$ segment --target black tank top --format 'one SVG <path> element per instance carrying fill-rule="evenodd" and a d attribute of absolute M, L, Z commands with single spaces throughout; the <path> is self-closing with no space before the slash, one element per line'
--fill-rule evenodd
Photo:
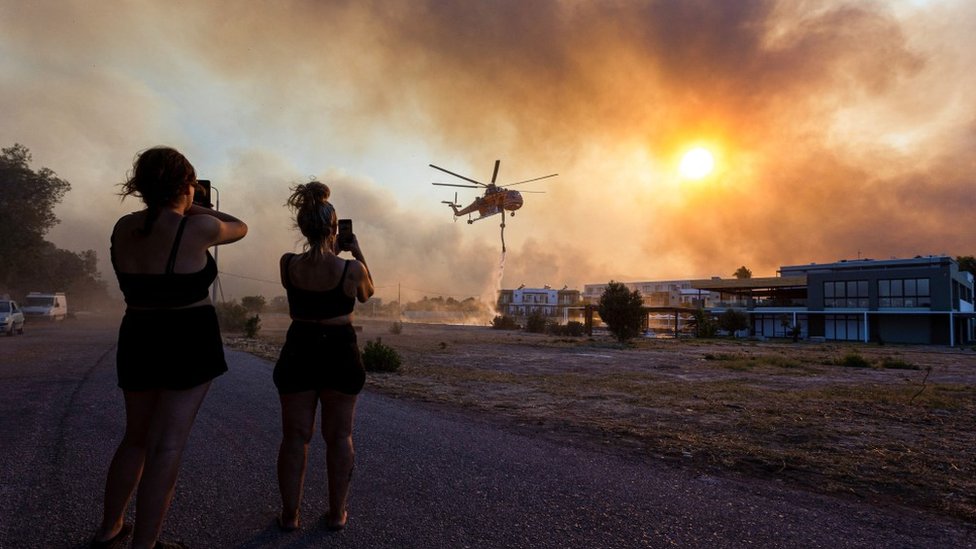
<path fill-rule="evenodd" d="M 291 316 L 307 320 L 325 320 L 353 313 L 355 302 L 355 297 L 350 297 L 343 292 L 344 281 L 350 260 L 346 260 L 340 280 L 334 288 L 323 291 L 313 291 L 294 287 L 290 281 L 289 267 L 296 255 L 290 255 L 286 261 L 284 282 Z"/>
<path fill-rule="evenodd" d="M 192 273 L 174 273 L 175 261 L 187 219 L 185 216 L 180 222 L 167 263 L 165 274 L 128 273 L 120 272 L 117 267 L 114 251 L 114 229 L 112 235 L 113 245 L 110 249 L 112 264 L 127 306 L 154 308 L 182 307 L 201 301 L 209 296 L 209 288 L 218 275 L 217 264 L 209 251 L 206 252 L 207 262 L 202 270 Z"/>

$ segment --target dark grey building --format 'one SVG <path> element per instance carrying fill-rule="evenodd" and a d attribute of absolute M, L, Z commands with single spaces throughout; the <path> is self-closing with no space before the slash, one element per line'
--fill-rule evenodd
<path fill-rule="evenodd" d="M 695 287 L 735 295 L 744 304 L 743 308 L 749 315 L 754 336 L 783 337 L 794 326 L 799 326 L 801 337 L 851 341 L 954 345 L 974 342 L 974 281 L 973 274 L 959 270 L 957 261 L 947 256 L 918 256 L 910 259 L 874 260 L 870 259 L 844 260 L 835 263 L 782 266 L 776 278 L 752 280 L 698 281 Z"/>

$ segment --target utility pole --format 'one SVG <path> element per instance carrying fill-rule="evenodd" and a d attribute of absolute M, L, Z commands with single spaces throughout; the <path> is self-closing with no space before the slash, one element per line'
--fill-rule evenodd
<path fill-rule="evenodd" d="M 212 286 L 212 302 L 216 307 L 217 301 L 217 294 L 220 287 L 219 268 L 218 269 L 218 274 Z M 215 210 L 219 212 L 219 189 L 211 184 L 210 189 L 216 193 Z M 219 247 L 215 246 L 213 253 L 215 264 L 217 262 Z"/>

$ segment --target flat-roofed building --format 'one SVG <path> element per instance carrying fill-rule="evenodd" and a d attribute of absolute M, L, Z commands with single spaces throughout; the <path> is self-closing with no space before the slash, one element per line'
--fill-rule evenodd
<path fill-rule="evenodd" d="M 819 338 L 827 340 L 956 345 L 974 341 L 974 280 L 971 273 L 959 270 L 957 261 L 947 256 L 918 256 L 910 259 L 875 260 L 871 259 L 843 260 L 834 263 L 781 266 L 778 277 L 743 279 L 717 279 L 694 281 L 693 286 L 700 289 L 736 295 L 745 306 L 731 306 L 749 313 L 752 335 L 782 338 L 796 325 L 802 337 Z M 730 306 L 718 306 L 711 309 L 717 315 Z"/>
<path fill-rule="evenodd" d="M 674 280 L 620 282 L 631 291 L 639 291 L 645 306 L 650 307 L 679 307 L 696 308 L 700 307 L 709 308 L 719 298 L 718 294 L 692 287 L 692 279 Z M 595 305 L 599 303 L 600 298 L 608 286 L 608 282 L 600 284 L 585 284 L 582 296 L 584 302 Z"/>

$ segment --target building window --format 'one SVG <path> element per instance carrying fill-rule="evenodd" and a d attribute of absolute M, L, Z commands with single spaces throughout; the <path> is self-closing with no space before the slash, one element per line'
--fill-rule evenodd
<path fill-rule="evenodd" d="M 825 339 L 832 340 L 838 340 L 857 341 L 862 340 L 865 334 L 864 329 L 863 320 L 860 315 L 825 315 L 825 329 L 824 333 Z"/>
<path fill-rule="evenodd" d="M 868 295 L 868 283 L 865 279 L 856 281 L 830 281 L 824 282 L 824 307 L 833 308 L 866 308 L 869 306 Z"/>
<path fill-rule="evenodd" d="M 883 279 L 878 281 L 879 308 L 906 308 L 931 307 L 930 285 L 928 278 L 920 278 L 916 279 Z"/>

